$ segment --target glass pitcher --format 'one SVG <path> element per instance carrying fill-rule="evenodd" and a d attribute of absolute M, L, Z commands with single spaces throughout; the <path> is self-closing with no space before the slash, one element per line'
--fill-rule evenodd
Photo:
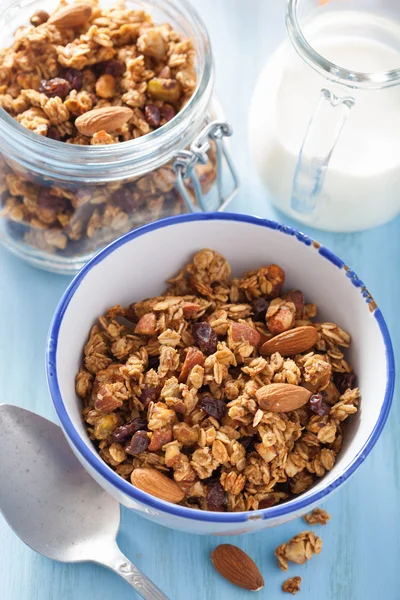
<path fill-rule="evenodd" d="M 362 230 L 384 223 L 400 213 L 400 0 L 288 0 L 286 22 L 289 39 L 280 46 L 262 71 L 254 94 L 250 115 L 250 145 L 257 170 L 268 189 L 276 207 L 300 221 L 321 229 L 341 232 Z"/>

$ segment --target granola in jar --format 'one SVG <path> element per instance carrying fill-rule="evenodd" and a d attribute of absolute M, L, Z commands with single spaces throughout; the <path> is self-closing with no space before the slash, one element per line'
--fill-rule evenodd
<path fill-rule="evenodd" d="M 93 151 L 122 145 L 157 133 L 179 115 L 193 97 L 198 83 L 196 43 L 168 23 L 155 23 L 146 11 L 119 0 L 109 7 L 102 7 L 100 0 L 80 0 L 69 4 L 63 0 L 51 15 L 40 9 L 31 16 L 31 25 L 18 27 L 11 46 L 0 51 L 0 107 L 39 140 L 44 138 L 63 143 L 68 151 L 76 145 Z M 89 168 L 83 181 L 72 181 L 66 176 L 53 177 L 46 172 L 47 160 L 43 161 L 43 172 L 35 172 L 4 150 L 0 158 L 0 217 L 7 237 L 46 254 L 64 257 L 89 256 L 99 248 L 132 229 L 160 218 L 187 212 L 188 208 L 176 186 L 176 175 L 171 158 L 155 168 L 138 169 L 139 175 L 130 177 L 123 175 L 101 181 L 101 160 L 92 153 L 82 159 L 90 165 L 100 162 L 95 177 Z M 217 179 L 217 148 L 211 141 L 207 164 L 197 164 L 195 171 L 202 194 L 208 194 Z M 187 183 L 187 192 L 196 205 L 195 184 Z M 208 120 L 206 111 L 197 134 Z M 132 160 L 140 161 L 140 156 L 136 157 L 132 145 Z M 37 156 L 42 154 L 38 145 Z"/>
<path fill-rule="evenodd" d="M 85 346 L 82 365 L 76 379 L 76 390 L 83 407 L 82 412 L 89 436 L 104 461 L 120 475 L 145 491 L 157 496 L 161 474 L 172 499 L 190 508 L 217 511 L 245 511 L 270 507 L 304 492 L 333 468 L 346 432 L 345 421 L 357 412 L 360 396 L 351 366 L 345 360 L 343 350 L 351 344 L 350 336 L 335 324 L 316 322 L 316 304 L 306 303 L 307 291 L 284 291 L 285 273 L 278 265 L 269 265 L 233 278 L 230 266 L 223 256 L 210 249 L 203 249 L 172 279 L 163 295 L 134 303 L 127 307 L 115 306 L 109 309 L 92 328 Z M 309 532 L 297 540 L 296 554 L 288 543 L 278 554 L 282 568 L 295 556 L 297 562 L 319 552 L 319 538 Z M 286 310 L 294 317 L 287 320 Z"/>

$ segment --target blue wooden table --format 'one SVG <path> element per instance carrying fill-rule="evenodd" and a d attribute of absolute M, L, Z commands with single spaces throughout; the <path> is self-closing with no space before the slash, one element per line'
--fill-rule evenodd
<path fill-rule="evenodd" d="M 400 554 L 399 496 L 400 492 L 400 410 L 398 393 L 388 423 L 380 440 L 367 461 L 348 483 L 325 506 L 332 515 L 331 523 L 320 530 L 324 545 L 322 554 L 301 567 L 291 566 L 287 576 L 302 575 L 303 581 L 299 598 L 305 600 L 370 600 L 399 600 L 398 565 Z M 258 0 L 194 0 L 210 31 L 216 58 L 218 95 L 235 130 L 232 150 L 242 178 L 242 190 L 232 209 L 277 218 L 268 204 L 267 195 L 257 180 L 248 156 L 246 119 L 253 86 L 264 60 L 284 35 L 283 2 Z M 34 270 L 0 248 L 0 401 L 19 404 L 54 420 L 55 416 L 46 386 L 44 367 L 44 353 L 47 330 L 55 307 L 69 279 Z M 159 527 L 123 509 L 119 542 L 123 551 L 174 600 L 236 600 L 249 594 L 225 582 L 211 567 L 209 556 L 211 549 L 228 538 L 195 537 Z M 22 544 L 0 517 L 0 600 L 126 600 L 136 598 L 135 592 L 111 573 L 93 565 L 72 566 L 54 563 L 36 554 Z M 350 265 L 367 284 L 386 317 L 397 354 L 400 344 L 400 218 L 388 225 L 362 234 L 335 235 L 307 230 L 312 235 L 330 247 Z M 258 599 L 272 600 L 290 597 L 279 590 L 286 576 L 276 567 L 273 553 L 276 546 L 306 528 L 300 520 L 251 536 L 229 538 L 230 542 L 238 545 L 255 559 L 263 572 L 266 584 Z"/>

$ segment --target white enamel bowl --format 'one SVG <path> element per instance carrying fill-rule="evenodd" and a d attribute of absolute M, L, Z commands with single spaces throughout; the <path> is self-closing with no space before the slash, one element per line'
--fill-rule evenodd
<path fill-rule="evenodd" d="M 151 520 L 174 529 L 201 534 L 235 534 L 254 531 L 279 524 L 304 514 L 341 486 L 362 463 L 379 437 L 389 412 L 394 384 L 394 362 L 390 337 L 382 315 L 361 281 L 331 252 L 295 230 L 272 222 L 242 215 L 217 213 L 187 215 L 164 220 L 127 234 L 99 253 L 78 274 L 65 293 L 56 311 L 50 330 L 47 353 L 47 367 L 50 392 L 64 432 L 75 454 L 94 479 L 122 504 Z M 353 343 L 349 358 L 356 371 L 362 394 L 361 410 L 349 423 L 343 447 L 334 468 L 310 490 L 287 503 L 255 512 L 221 513 L 194 510 L 164 502 L 137 489 L 121 478 L 101 460 L 90 441 L 81 418 L 81 407 L 74 388 L 74 381 L 90 326 L 108 307 L 118 304 L 123 305 L 162 293 L 166 279 L 176 273 L 198 250 L 206 247 L 215 249 L 224 255 L 232 266 L 234 275 L 271 263 L 277 263 L 286 271 L 286 288 L 302 290 L 308 299 L 318 303 L 318 318 L 336 322 L 352 335 Z"/>

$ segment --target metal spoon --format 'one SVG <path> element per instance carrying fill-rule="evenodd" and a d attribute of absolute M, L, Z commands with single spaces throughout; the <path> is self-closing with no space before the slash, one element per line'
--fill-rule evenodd
<path fill-rule="evenodd" d="M 118 502 L 108 495 L 87 473 L 72 453 L 60 428 L 49 421 L 25 409 L 8 405 L 0 405 L 0 510 L 15 533 L 31 548 L 49 558 L 63 562 L 93 562 L 106 566 L 122 577 L 146 600 L 169 600 L 140 570 L 125 557 L 117 546 L 116 539 L 120 523 L 120 508 Z"/>

